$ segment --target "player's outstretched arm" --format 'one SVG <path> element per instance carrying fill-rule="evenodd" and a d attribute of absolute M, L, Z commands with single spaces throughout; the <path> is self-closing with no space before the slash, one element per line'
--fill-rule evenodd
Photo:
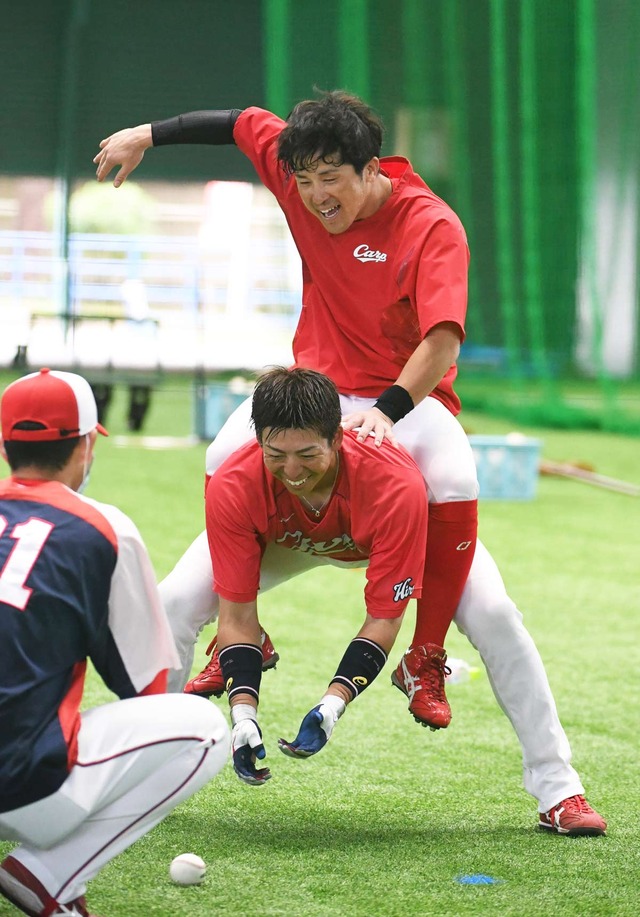
<path fill-rule="evenodd" d="M 94 157 L 93 161 L 96 166 L 96 176 L 98 181 L 102 182 L 116 166 L 121 166 L 113 181 L 114 187 L 119 187 L 142 161 L 145 151 L 153 145 L 151 123 L 121 130 L 100 141 L 100 152 Z"/>
<path fill-rule="evenodd" d="M 240 108 L 227 110 L 208 110 L 189 112 L 149 124 L 144 124 L 122 130 L 102 140 L 100 144 L 100 151 L 93 160 L 97 167 L 96 174 L 99 181 L 103 181 L 114 167 L 121 166 L 114 180 L 114 186 L 119 187 L 139 164 L 149 146 L 157 146 L 179 144 L 195 144 L 222 145 L 234 143 L 234 125 L 241 112 Z"/>
<path fill-rule="evenodd" d="M 289 757 L 306 758 L 316 754 L 325 746 L 332 734 L 338 720 L 344 712 L 348 703 L 355 699 L 377 676 L 385 664 L 388 654 L 394 643 L 404 615 L 389 619 L 375 618 L 368 614 L 365 623 L 356 637 L 351 641 L 323 698 L 304 718 L 295 739 L 290 742 L 281 738 L 278 742 L 279 749 Z"/>

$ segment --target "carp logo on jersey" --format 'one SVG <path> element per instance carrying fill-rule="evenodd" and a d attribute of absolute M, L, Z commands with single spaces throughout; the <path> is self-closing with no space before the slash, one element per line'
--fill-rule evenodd
<path fill-rule="evenodd" d="M 334 537 L 330 542 L 314 542 L 311 538 L 304 536 L 303 532 L 298 530 L 294 532 L 285 532 L 280 538 L 276 539 L 276 544 L 283 544 L 293 550 L 297 550 L 303 553 L 308 553 L 316 555 L 326 555 L 357 551 L 357 547 L 351 536 L 345 533 L 341 536 Z"/>
<path fill-rule="evenodd" d="M 393 586 L 394 593 L 394 597 L 393 601 L 396 602 L 403 601 L 411 597 L 414 590 L 413 582 L 411 577 L 409 577 L 403 581 L 398 583 Z"/>
<path fill-rule="evenodd" d="M 377 250 L 371 250 L 365 242 L 355 248 L 353 254 L 356 259 L 363 263 L 374 262 L 386 262 L 388 255 Z"/>

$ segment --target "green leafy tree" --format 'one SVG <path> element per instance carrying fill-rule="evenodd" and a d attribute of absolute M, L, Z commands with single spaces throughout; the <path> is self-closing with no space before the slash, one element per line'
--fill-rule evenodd
<path fill-rule="evenodd" d="M 103 185 L 91 180 L 74 189 L 70 199 L 69 216 L 69 228 L 71 232 L 77 233 L 137 236 L 153 233 L 155 229 L 156 211 L 156 204 L 152 196 L 139 185 L 129 182 L 116 190 L 110 185 Z M 53 195 L 47 200 L 46 211 L 49 223 L 53 222 L 54 200 Z"/>

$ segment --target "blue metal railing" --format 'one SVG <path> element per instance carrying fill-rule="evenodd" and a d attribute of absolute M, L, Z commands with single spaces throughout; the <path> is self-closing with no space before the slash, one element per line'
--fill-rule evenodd
<path fill-rule="evenodd" d="M 68 267 L 70 287 L 69 313 L 103 311 L 106 304 L 126 315 L 126 303 L 122 287 L 125 282 L 134 280 L 143 284 L 147 302 L 152 311 L 169 309 L 190 312 L 199 309 L 227 310 L 230 267 L 226 261 L 205 250 L 193 237 L 135 237 L 71 234 L 69 241 L 69 256 L 67 265 L 57 255 L 55 238 L 52 233 L 0 231 L 0 304 L 31 312 L 48 312 L 62 314 L 67 310 L 62 286 Z M 295 325 L 300 305 L 300 291 L 290 287 L 285 266 L 277 267 L 282 260 L 283 243 L 265 239 L 265 250 L 259 258 L 247 256 L 247 292 L 243 312 L 263 311 L 280 315 L 281 319 Z"/>

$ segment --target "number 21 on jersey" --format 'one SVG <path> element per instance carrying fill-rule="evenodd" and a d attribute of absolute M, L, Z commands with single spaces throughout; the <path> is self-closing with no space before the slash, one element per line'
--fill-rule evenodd
<path fill-rule="evenodd" d="M 0 571 L 0 601 L 24 611 L 33 590 L 24 585 L 50 534 L 54 527 L 52 523 L 31 516 L 26 522 L 16 524 L 11 532 L 7 532 L 8 520 L 0 514 L 0 539 L 10 537 L 14 539 L 15 543 Z"/>

